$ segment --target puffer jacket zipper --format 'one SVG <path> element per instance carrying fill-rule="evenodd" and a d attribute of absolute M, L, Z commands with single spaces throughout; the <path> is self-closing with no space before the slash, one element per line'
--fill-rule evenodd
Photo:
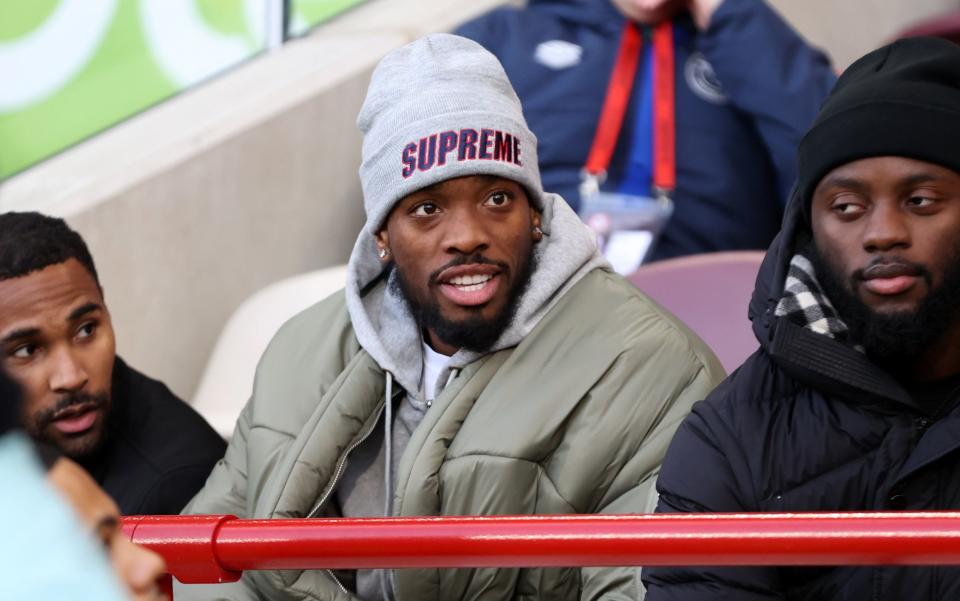
<path fill-rule="evenodd" d="M 349 446 L 339 460 L 333 476 L 326 490 L 310 513 L 306 516 L 309 518 L 315 518 L 329 499 L 335 489 L 336 484 L 342 475 L 345 469 L 348 456 L 372 434 L 385 406 L 381 405 L 378 409 L 374 419 L 370 421 L 372 425 L 366 427 L 359 437 Z M 350 595 L 351 594 L 331 569 L 325 570 L 330 577 L 344 594 Z"/>
<path fill-rule="evenodd" d="M 332 495 L 340 478 L 345 470 L 348 458 L 351 453 L 371 436 L 388 402 L 390 402 L 392 377 L 388 372 L 386 376 L 388 385 L 386 389 L 383 403 L 379 405 L 372 419 L 359 436 L 345 451 L 338 460 L 333 476 L 328 484 L 326 489 L 312 510 L 308 513 L 307 518 L 316 518 L 320 511 Z M 325 570 L 342 592 L 349 595 L 349 592 L 331 569 Z"/>
<path fill-rule="evenodd" d="M 315 518 L 331 496 L 339 480 L 342 476 L 345 469 L 348 457 L 351 453 L 371 435 L 376 426 L 384 409 L 384 404 L 381 404 L 378 408 L 374 417 L 362 432 L 360 436 L 350 445 L 339 459 L 333 476 L 328 484 L 326 489 L 311 511 L 306 517 L 309 518 Z"/>

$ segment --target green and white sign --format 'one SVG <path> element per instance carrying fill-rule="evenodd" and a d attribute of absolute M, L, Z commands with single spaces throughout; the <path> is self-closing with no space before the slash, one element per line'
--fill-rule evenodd
<path fill-rule="evenodd" d="M 283 0 L 1 0 L 0 5 L 0 179 L 9 176 L 176 93 L 252 57 L 266 48 L 272 32 L 266 29 L 281 26 Z M 301 32 L 363 0 L 292 0 L 289 33 Z"/>
<path fill-rule="evenodd" d="M 315 26 L 348 9 L 361 3 L 366 0 L 292 0 L 290 4 L 292 13 L 289 22 L 289 37 L 301 36 Z"/>
<path fill-rule="evenodd" d="M 265 47 L 266 3 L 262 0 L 2 0 L 0 8 L 0 178 L 19 171 L 206 78 L 251 57 Z"/>

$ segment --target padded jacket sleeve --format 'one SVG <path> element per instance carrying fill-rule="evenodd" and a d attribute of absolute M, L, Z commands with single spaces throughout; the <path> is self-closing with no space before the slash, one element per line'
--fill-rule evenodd
<path fill-rule="evenodd" d="M 677 431 L 665 458 L 657 486 L 659 494 L 658 513 L 729 512 L 756 511 L 756 503 L 752 501 L 753 485 L 741 445 L 710 402 L 698 404 Z M 770 567 L 684 567 L 643 568 L 643 577 L 648 601 L 713 601 L 719 599 L 742 601 L 760 601 L 783 600 L 778 569 Z"/>
<path fill-rule="evenodd" d="M 614 514 L 652 513 L 656 504 L 655 484 L 661 463 L 676 429 L 696 402 L 706 397 L 723 377 L 722 369 L 713 357 L 705 357 L 685 344 L 678 343 L 681 337 L 665 339 L 653 358 L 645 351 L 626 351 L 609 370 L 595 388 L 611 387 L 633 403 L 649 405 L 644 409 L 654 416 L 640 444 L 640 449 L 622 466 L 616 484 L 611 488 L 620 492 L 606 500 L 597 513 Z M 644 590 L 640 580 L 640 568 L 583 568 L 582 573 L 582 600 L 622 601 L 644 599 Z M 666 398 L 651 398 L 656 396 L 647 377 L 637 377 L 637 373 L 660 373 L 671 380 Z"/>
<path fill-rule="evenodd" d="M 250 429 L 250 414 L 252 410 L 252 403 L 248 403 L 240 414 L 233 435 L 223 458 L 215 466 L 204 486 L 185 507 L 181 513 L 186 514 L 231 514 L 241 518 L 247 518 L 247 501 L 246 497 L 247 487 L 247 439 Z"/>
<path fill-rule="evenodd" d="M 826 56 L 806 43 L 795 30 L 762 0 L 724 0 L 713 15 L 709 25 L 699 39 L 699 48 L 711 64 L 732 105 L 751 120 L 766 147 L 777 174 L 781 203 L 785 205 L 796 176 L 796 151 L 801 138 L 812 123 L 822 103 L 836 81 L 836 75 Z"/>
<path fill-rule="evenodd" d="M 204 486 L 182 511 L 183 514 L 232 514 L 242 518 L 247 518 L 247 467 L 246 456 L 252 403 L 248 403 L 238 419 L 234 433 L 223 459 L 218 462 Z M 261 599 L 254 585 L 249 583 L 246 574 L 239 582 L 227 584 L 181 585 L 175 581 L 174 597 L 179 601 L 257 601 Z"/>

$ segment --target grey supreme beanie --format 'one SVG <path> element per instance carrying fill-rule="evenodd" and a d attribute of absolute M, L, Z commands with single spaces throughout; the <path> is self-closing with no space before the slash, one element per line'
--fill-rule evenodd
<path fill-rule="evenodd" d="M 541 207 L 543 193 L 538 167 L 535 137 L 526 125 L 519 100 L 498 60 L 480 45 L 463 37 L 447 34 L 432 34 L 393 51 L 383 58 L 374 71 L 365 101 L 358 118 L 358 126 L 364 135 L 360 175 L 367 218 L 364 234 L 369 236 L 371 257 L 375 250 L 373 236 L 382 225 L 398 200 L 420 189 L 445 180 L 470 175 L 494 175 L 515 181 L 524 186 L 535 206 Z"/>

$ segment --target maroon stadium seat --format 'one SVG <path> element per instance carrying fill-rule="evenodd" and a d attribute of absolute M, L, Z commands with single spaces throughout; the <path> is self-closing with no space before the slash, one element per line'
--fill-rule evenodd
<path fill-rule="evenodd" d="M 900 39 L 909 37 L 926 36 L 940 37 L 956 43 L 960 43 L 960 10 L 953 10 L 915 24 L 900 32 L 893 39 Z"/>
<path fill-rule="evenodd" d="M 740 365 L 758 346 L 747 317 L 748 304 L 754 288 L 755 279 L 764 255 L 763 251 L 740 251 L 695 255 L 657 262 L 642 267 L 628 277 L 630 281 L 649 296 L 668 309 L 703 339 L 716 354 L 728 373 Z"/>

